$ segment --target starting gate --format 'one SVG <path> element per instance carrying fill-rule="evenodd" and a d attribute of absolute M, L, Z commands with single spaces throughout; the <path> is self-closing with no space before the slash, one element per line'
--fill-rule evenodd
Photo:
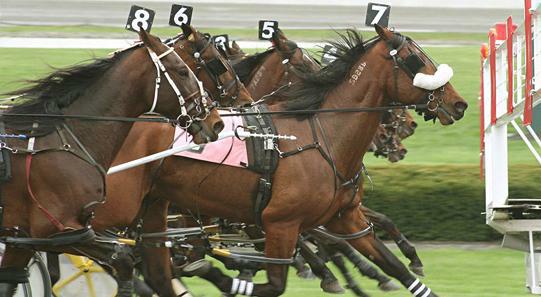
<path fill-rule="evenodd" d="M 509 16 L 506 23 L 497 24 L 489 33 L 489 45 L 481 47 L 481 98 L 480 102 L 481 168 L 485 178 L 486 212 L 486 223 L 504 235 L 503 246 L 526 251 L 527 286 L 533 294 L 541 294 L 541 242 L 535 239 L 541 232 L 541 188 L 539 197 L 509 197 L 508 182 L 508 127 L 512 126 L 517 135 L 522 139 L 541 166 L 541 140 L 531 127 L 534 107 L 541 102 L 541 0 L 532 6 L 531 0 L 525 0 L 524 19 L 523 23 L 517 27 Z"/>

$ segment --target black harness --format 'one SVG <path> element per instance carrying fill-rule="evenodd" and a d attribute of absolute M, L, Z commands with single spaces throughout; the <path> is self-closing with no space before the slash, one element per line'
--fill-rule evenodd
<path fill-rule="evenodd" d="M 196 61 L 197 71 L 205 70 L 219 91 L 220 100 L 215 100 L 215 102 L 222 102 L 225 97 L 230 97 L 231 101 L 224 105 L 229 106 L 234 105 L 234 103 L 237 99 L 239 95 L 241 87 L 240 79 L 237 75 L 231 80 L 224 82 L 220 78 L 223 74 L 228 72 L 227 66 L 220 57 L 213 58 L 207 61 L 203 59 L 203 55 L 208 48 L 213 46 L 211 42 L 207 41 L 201 49 L 197 49 L 194 44 L 192 48 L 193 56 Z"/>
<path fill-rule="evenodd" d="M 258 183 L 257 191 L 254 196 L 253 205 L 255 216 L 255 221 L 258 226 L 262 226 L 261 216 L 263 211 L 270 201 L 272 190 L 272 178 L 277 167 L 279 156 L 277 149 L 277 139 L 270 139 L 250 137 L 246 141 L 248 160 L 247 168 L 262 175 L 261 176 Z M 270 115 L 264 113 L 269 110 L 265 104 L 257 105 L 245 110 L 248 112 L 263 113 L 256 115 L 243 117 L 246 125 L 250 132 L 265 134 L 278 134 Z"/>

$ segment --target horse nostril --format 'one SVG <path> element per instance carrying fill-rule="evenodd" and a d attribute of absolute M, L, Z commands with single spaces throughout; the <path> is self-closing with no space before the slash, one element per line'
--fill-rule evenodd
<path fill-rule="evenodd" d="M 416 129 L 418 125 L 415 121 L 412 121 L 410 124 L 410 126 L 414 129 Z"/>
<path fill-rule="evenodd" d="M 218 134 L 223 130 L 225 126 L 223 121 L 219 120 L 221 121 L 219 121 L 213 124 L 213 131 L 217 134 Z"/>
<path fill-rule="evenodd" d="M 405 149 L 401 149 L 400 152 L 400 154 L 402 157 L 407 154 L 408 150 L 407 152 L 407 149 L 403 148 Z"/>
<path fill-rule="evenodd" d="M 467 109 L 468 105 L 467 103 L 463 101 L 459 101 L 459 102 L 454 103 L 454 106 L 457 111 L 461 113 L 462 113 Z"/>

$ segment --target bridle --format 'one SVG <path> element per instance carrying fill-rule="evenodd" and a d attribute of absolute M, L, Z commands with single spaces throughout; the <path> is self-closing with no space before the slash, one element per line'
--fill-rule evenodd
<path fill-rule="evenodd" d="M 207 41 L 201 49 L 197 49 L 197 42 L 192 42 L 191 48 L 192 52 L 192 55 L 196 62 L 197 71 L 204 70 L 212 80 L 219 92 L 219 100 L 214 100 L 222 105 L 230 106 L 238 99 L 241 88 L 240 78 L 235 74 L 233 79 L 223 82 L 221 78 L 222 75 L 228 72 L 233 73 L 219 57 L 214 57 L 209 60 L 205 60 L 204 57 L 205 52 L 213 45 L 208 39 L 204 39 Z M 223 102 L 225 98 L 231 98 L 228 103 Z"/>
<path fill-rule="evenodd" d="M 190 127 L 194 121 L 202 121 L 206 119 L 210 113 L 207 103 L 207 99 L 201 83 L 193 73 L 189 67 L 186 67 L 197 81 L 200 90 L 191 94 L 186 98 L 184 98 L 176 84 L 172 79 L 161 60 L 163 58 L 170 54 L 174 54 L 178 58 L 182 60 L 174 50 L 174 48 L 166 45 L 168 49 L 164 53 L 157 55 L 154 51 L 147 47 L 147 50 L 156 69 L 156 75 L 154 96 L 152 105 L 148 113 L 153 113 L 157 105 L 159 89 L 161 84 L 161 73 L 163 73 L 178 99 L 181 112 L 177 118 L 178 124 L 181 128 L 186 129 Z M 187 104 L 187 100 L 197 95 L 199 92 L 199 98 L 196 98 Z M 197 112 L 194 117 L 189 114 L 193 109 Z"/>
<path fill-rule="evenodd" d="M 415 53 L 408 49 L 409 55 L 404 59 L 398 54 L 403 48 L 407 49 L 406 44 L 411 43 L 415 44 L 417 49 L 423 53 L 435 67 L 434 61 L 428 57 L 428 55 L 410 38 L 395 32 L 393 32 L 393 36 L 390 40 L 386 41 L 386 44 L 389 49 L 389 54 L 394 64 L 393 70 L 394 84 L 394 98 L 391 103 L 392 104 L 401 105 L 398 102 L 398 72 L 401 68 L 412 80 L 422 67 L 426 66 L 426 63 Z M 425 111 L 419 111 L 419 114 L 424 114 L 424 120 L 436 119 L 437 115 L 437 111 L 443 111 L 447 116 L 449 114 L 442 105 L 443 101 L 443 95 L 445 91 L 444 85 L 438 89 L 440 96 L 436 96 L 436 90 L 428 90 L 424 102 L 427 106 Z M 426 113 L 427 110 L 432 113 Z"/>

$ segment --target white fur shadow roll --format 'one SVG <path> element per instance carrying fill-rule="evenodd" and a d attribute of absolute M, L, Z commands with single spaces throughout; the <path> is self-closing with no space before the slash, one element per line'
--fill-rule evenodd
<path fill-rule="evenodd" d="M 413 80 L 413 84 L 414 86 L 428 90 L 434 90 L 439 88 L 449 82 L 453 75 L 453 70 L 448 64 L 442 64 L 438 66 L 437 71 L 432 75 L 421 73 L 416 74 Z"/>

